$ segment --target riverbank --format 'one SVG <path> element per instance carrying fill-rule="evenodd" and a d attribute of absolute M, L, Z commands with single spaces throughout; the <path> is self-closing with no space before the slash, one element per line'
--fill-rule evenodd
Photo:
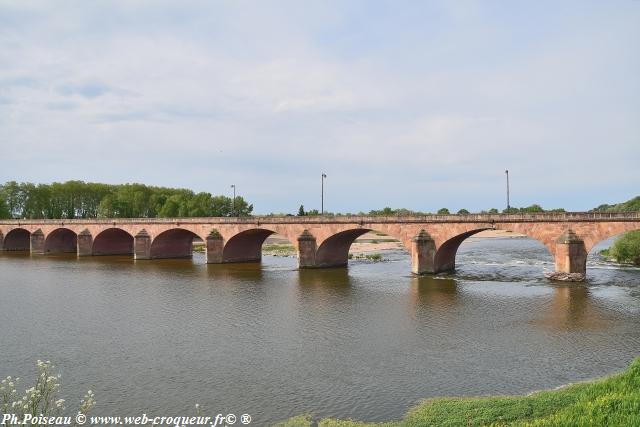
<path fill-rule="evenodd" d="M 506 396 L 459 398 L 438 398 L 426 400 L 410 411 L 402 420 L 385 423 L 365 423 L 349 420 L 323 419 L 315 423 L 310 416 L 299 416 L 278 424 L 274 427 L 307 427 L 316 425 L 320 427 L 404 427 L 431 426 L 534 426 L 542 427 L 551 426 L 640 426 L 640 358 L 636 358 L 625 371 L 602 379 L 568 385 L 554 390 L 537 392 L 524 396 Z"/>

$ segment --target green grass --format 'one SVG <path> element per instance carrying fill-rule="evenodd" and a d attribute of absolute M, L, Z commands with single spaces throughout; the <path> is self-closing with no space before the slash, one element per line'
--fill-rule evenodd
<path fill-rule="evenodd" d="M 296 254 L 295 246 L 288 244 L 264 244 L 262 247 L 262 251 L 263 255 L 286 256 L 292 256 Z"/>
<path fill-rule="evenodd" d="M 410 411 L 402 420 L 385 423 L 365 423 L 349 420 L 323 419 L 318 421 L 318 427 L 374 427 L 465 426 L 558 427 L 563 426 L 640 426 L 640 358 L 638 358 L 622 373 L 598 380 L 570 385 L 557 390 L 537 392 L 527 396 L 509 396 L 466 398 L 439 398 L 426 400 Z M 311 417 L 302 416 L 290 419 L 277 427 L 305 427 L 313 425 Z"/>
<path fill-rule="evenodd" d="M 351 253 L 348 254 L 348 259 L 350 260 L 354 259 L 359 260 L 366 260 L 375 262 L 379 262 L 383 261 L 383 257 L 381 254 L 377 253 L 370 254 L 362 253 L 355 254 Z"/>

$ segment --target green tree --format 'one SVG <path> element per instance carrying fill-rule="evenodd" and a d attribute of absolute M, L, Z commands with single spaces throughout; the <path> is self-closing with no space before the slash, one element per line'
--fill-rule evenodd
<path fill-rule="evenodd" d="M 608 253 L 610 256 L 618 262 L 625 263 L 632 263 L 636 265 L 640 265 L 640 230 L 636 230 L 627 233 L 615 240 Z"/>
<path fill-rule="evenodd" d="M 531 213 L 544 212 L 544 210 L 540 205 L 536 204 L 533 204 L 529 206 L 524 208 L 520 208 L 520 212 L 527 213 Z"/>
<path fill-rule="evenodd" d="M 304 206 L 302 205 L 300 205 L 297 216 L 305 216 L 306 214 L 304 208 Z"/>
<path fill-rule="evenodd" d="M 180 216 L 181 208 L 184 202 L 183 196 L 179 195 L 171 195 L 166 201 L 158 213 L 158 216 L 166 218 L 176 217 Z"/>
<path fill-rule="evenodd" d="M 223 196 L 217 196 L 228 200 L 228 204 L 231 208 L 228 215 L 221 215 L 224 216 L 238 216 L 243 217 L 250 216 L 253 210 L 253 205 L 246 202 L 243 197 L 239 196 L 235 197 L 235 201 L 231 198 Z"/>
<path fill-rule="evenodd" d="M 640 196 L 636 196 L 636 197 L 624 202 L 613 205 L 603 204 L 592 210 L 592 211 L 613 212 L 619 212 L 640 211 Z"/>
<path fill-rule="evenodd" d="M 21 218 L 24 210 L 24 193 L 20 184 L 15 181 L 9 181 L 2 186 L 2 194 L 10 214 L 10 217 L 15 218 Z"/>
<path fill-rule="evenodd" d="M 205 217 L 212 216 L 214 210 L 212 197 L 210 193 L 201 192 L 186 201 L 186 211 L 184 216 L 191 217 Z"/>
<path fill-rule="evenodd" d="M 208 193 L 195 194 L 189 189 L 157 187 L 134 183 L 133 184 L 113 185 L 78 181 L 56 182 L 49 184 L 16 183 L 14 180 L 0 186 L 0 196 L 4 201 L 10 217 L 25 218 L 119 218 L 134 217 L 151 218 L 159 216 L 169 217 L 178 216 L 232 216 L 232 199 L 223 196 L 213 197 Z M 236 197 L 236 210 L 238 215 L 243 216 L 251 215 L 253 206 L 240 197 Z"/>
<path fill-rule="evenodd" d="M 490 208 L 492 209 L 489 209 L 488 213 L 491 214 L 497 214 L 499 213 L 498 209 L 494 208 Z"/>
<path fill-rule="evenodd" d="M 376 213 L 377 215 L 386 216 L 393 216 L 395 213 L 394 209 L 393 209 L 389 207 L 386 207 Z"/>
<path fill-rule="evenodd" d="M 97 210 L 97 217 L 102 218 L 112 218 L 117 217 L 116 212 L 114 196 L 112 194 L 108 194 L 102 198 L 98 205 Z"/>
<path fill-rule="evenodd" d="M 461 209 L 457 212 L 457 214 L 462 215 L 467 215 L 471 213 L 467 210 L 463 208 Z"/>
<path fill-rule="evenodd" d="M 442 208 L 437 211 L 438 216 L 439 215 L 446 215 L 450 214 L 450 211 L 446 208 Z"/>
<path fill-rule="evenodd" d="M 2 195 L 0 195 L 0 219 L 5 219 L 10 218 L 10 213 L 7 205 Z"/>

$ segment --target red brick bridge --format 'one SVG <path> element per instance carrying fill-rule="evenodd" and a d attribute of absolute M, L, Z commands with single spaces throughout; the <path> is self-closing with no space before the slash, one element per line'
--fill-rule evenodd
<path fill-rule="evenodd" d="M 276 233 L 287 238 L 297 250 L 299 268 L 339 267 L 347 265 L 349 248 L 356 238 L 372 230 L 384 233 L 400 241 L 411 255 L 412 272 L 418 274 L 451 271 L 455 268 L 455 258 L 458 247 L 467 238 L 481 231 L 492 229 L 507 230 L 528 236 L 544 244 L 554 258 L 557 272 L 586 274 L 586 258 L 590 249 L 600 241 L 627 231 L 640 229 L 640 212 L 625 213 L 569 213 L 438 215 L 393 217 L 364 216 L 277 217 L 141 219 L 0 220 L 0 247 L 6 251 L 29 251 L 33 254 L 75 253 L 79 256 L 104 255 L 134 255 L 137 260 L 147 259 L 191 257 L 194 237 L 205 241 L 206 263 L 260 262 L 262 244 L 269 235 Z"/>

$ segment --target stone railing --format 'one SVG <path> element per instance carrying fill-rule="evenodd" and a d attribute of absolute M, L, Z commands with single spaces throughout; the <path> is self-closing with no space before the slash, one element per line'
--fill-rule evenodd
<path fill-rule="evenodd" d="M 99 218 L 77 219 L 16 219 L 0 220 L 0 225 L 55 224 L 171 224 L 274 224 L 310 224 L 353 223 L 357 224 L 394 223 L 469 223 L 500 223 L 523 222 L 587 222 L 640 221 L 640 212 L 574 212 L 503 214 L 477 214 L 459 215 L 455 214 L 443 215 L 401 216 L 356 216 L 336 215 L 314 216 L 261 216 L 239 217 L 200 217 L 178 218 Z"/>

